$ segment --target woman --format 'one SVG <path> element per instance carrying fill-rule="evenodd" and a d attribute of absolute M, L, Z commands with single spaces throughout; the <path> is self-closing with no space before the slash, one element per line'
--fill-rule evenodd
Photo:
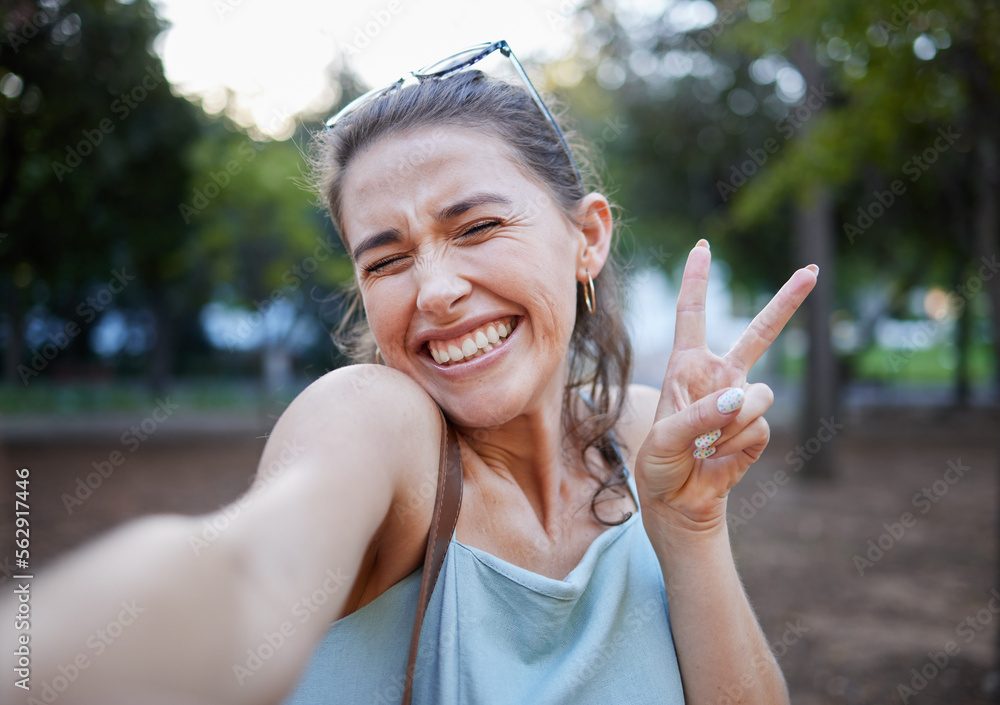
<path fill-rule="evenodd" d="M 605 196 L 586 188 L 565 140 L 532 87 L 511 86 L 467 68 L 485 52 L 510 50 L 498 42 L 432 68 L 417 85 L 378 91 L 333 120 L 318 156 L 322 193 L 355 265 L 357 287 L 380 364 L 344 367 L 315 382 L 292 403 L 275 427 L 263 455 L 260 485 L 241 501 L 241 515 L 209 549 L 194 554 L 188 543 L 205 519 L 162 517 L 143 520 L 68 558 L 34 587 L 36 638 L 59 646 L 36 656 L 34 683 L 48 684 L 72 665 L 76 675 L 60 693 L 62 702 L 277 702 L 291 693 L 294 702 L 398 702 L 438 476 L 443 412 L 459 436 L 465 488 L 457 526 L 424 622 L 414 688 L 415 702 L 706 702 L 787 703 L 785 684 L 739 582 L 726 532 L 726 495 L 766 447 L 771 390 L 745 377 L 811 289 L 818 271 L 812 266 L 796 272 L 724 358 L 706 350 L 704 304 L 711 252 L 703 240 L 689 254 L 678 302 L 675 342 L 662 390 L 628 385 L 628 351 L 614 294 L 611 209 Z M 85 639 L 132 600 L 131 622 L 105 652 L 73 667 Z"/>

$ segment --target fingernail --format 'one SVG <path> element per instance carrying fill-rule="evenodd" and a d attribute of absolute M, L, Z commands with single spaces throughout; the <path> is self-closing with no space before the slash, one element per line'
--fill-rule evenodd
<path fill-rule="evenodd" d="M 706 239 L 702 238 L 696 244 L 697 247 L 704 247 L 710 249 L 710 245 L 708 241 Z"/>
<path fill-rule="evenodd" d="M 713 445 L 721 436 L 721 429 L 717 429 L 701 435 L 695 439 L 695 446 L 700 449 L 705 449 Z"/>
<path fill-rule="evenodd" d="M 744 401 L 744 392 L 742 388 L 736 387 L 730 389 L 718 398 L 717 403 L 717 407 L 720 413 L 728 414 L 740 409 Z"/>
<path fill-rule="evenodd" d="M 694 451 L 694 457 L 698 459 L 705 459 L 711 456 L 716 452 L 716 448 L 713 446 L 705 448 L 699 448 Z"/>
<path fill-rule="evenodd" d="M 817 264 L 811 264 L 806 267 L 806 268 L 813 272 L 814 274 L 818 276 L 819 272 L 819 268 Z"/>

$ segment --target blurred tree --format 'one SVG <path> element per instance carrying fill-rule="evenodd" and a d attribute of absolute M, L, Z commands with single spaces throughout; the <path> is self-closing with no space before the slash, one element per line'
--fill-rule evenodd
<path fill-rule="evenodd" d="M 221 120 L 210 128 L 190 156 L 195 177 L 187 199 L 177 208 L 177 217 L 187 227 L 198 232 L 196 261 L 208 262 L 215 300 L 247 309 L 238 326 L 222 335 L 222 342 L 229 352 L 237 352 L 251 346 L 260 355 L 261 369 L 269 388 L 281 387 L 290 376 L 291 342 L 297 328 L 319 318 L 321 305 L 341 283 L 353 277 L 353 270 L 329 221 L 310 192 L 303 156 L 295 143 L 309 138 L 302 129 L 297 140 L 259 142 Z M 289 312 L 276 319 L 278 312 Z"/>
<path fill-rule="evenodd" d="M 970 3 L 963 0 L 937 2 L 932 6 L 913 0 L 907 2 L 761 3 L 760 23 L 745 22 L 733 29 L 734 44 L 757 56 L 778 56 L 789 44 L 789 37 L 810 37 L 792 45 L 791 60 L 811 87 L 821 80 L 838 99 L 814 119 L 812 128 L 734 201 L 736 222 L 747 223 L 766 218 L 769 210 L 786 198 L 798 198 L 820 184 L 841 192 L 838 224 L 839 252 L 846 263 L 872 262 L 894 274 L 903 286 L 940 284 L 952 290 L 960 362 L 956 381 L 957 401 L 964 403 L 969 389 L 965 362 L 974 293 L 966 289 L 978 267 L 994 258 L 1000 245 L 1000 228 L 995 209 L 998 186 L 995 148 L 1000 128 L 991 116 L 1000 106 L 1000 58 L 996 52 L 995 33 L 1000 27 L 1000 13 L 997 2 Z M 993 311 L 994 348 L 1000 351 L 1000 277 L 984 278 Z"/>
<path fill-rule="evenodd" d="M 24 384 L 42 373 L 53 355 L 81 349 L 79 341 L 101 315 L 112 308 L 145 307 L 154 314 L 157 339 L 150 360 L 153 385 L 162 386 L 170 366 L 173 326 L 187 299 L 197 298 L 198 285 L 184 259 L 189 231 L 167 217 L 183 198 L 189 175 L 181 156 L 200 131 L 194 106 L 173 94 L 151 45 L 164 27 L 147 0 L 124 3 L 84 0 L 63 3 L 3 0 L 3 35 L 0 39 L 0 229 L 0 271 L 6 315 L 5 380 Z M 25 312 L 36 302 L 58 317 L 59 324 L 34 342 L 47 356 L 26 355 L 23 336 Z"/>
<path fill-rule="evenodd" d="M 296 146 L 310 138 L 302 127 L 292 141 L 271 142 L 258 127 L 236 128 L 235 100 L 227 101 L 222 118 L 210 116 L 186 99 L 172 94 L 152 45 L 164 27 L 147 0 L 126 3 L 85 0 L 64 3 L 2 0 L 4 33 L 0 40 L 0 284 L 3 298 L 4 372 L 7 383 L 24 384 L 56 367 L 94 354 L 87 342 L 109 311 L 135 329 L 148 318 L 150 331 L 141 355 L 107 357 L 121 371 L 144 359 L 145 374 L 154 389 L 162 389 L 176 369 L 205 369 L 191 355 L 210 355 L 198 314 L 211 299 L 251 309 L 227 346 L 236 352 L 268 330 L 260 348 L 262 370 L 287 377 L 290 337 L 301 325 L 275 333 L 273 313 L 265 326 L 263 313 L 291 307 L 299 324 L 319 313 L 335 285 L 353 275 L 328 222 L 304 188 L 304 157 Z M 363 90 L 353 73 L 340 62 L 331 67 L 331 83 L 341 103 Z M 319 115 L 304 118 L 318 129 Z"/>
<path fill-rule="evenodd" d="M 836 373 L 828 335 L 835 290 L 842 305 L 859 307 L 875 288 L 888 289 L 890 305 L 915 285 L 943 285 L 952 290 L 952 312 L 965 314 L 956 328 L 960 347 L 968 342 L 969 312 L 975 296 L 967 284 L 988 285 L 994 313 L 994 345 L 1000 344 L 1000 277 L 975 274 L 997 253 L 996 174 L 998 55 L 996 48 L 997 3 L 947 0 L 926 8 L 919 0 L 791 3 L 786 0 L 641 2 L 589 0 L 578 9 L 579 45 L 576 57 L 552 70 L 554 81 L 573 85 L 582 66 L 584 77 L 572 91 L 573 99 L 596 123 L 612 118 L 627 125 L 620 139 L 605 143 L 612 173 L 638 240 L 688 245 L 696 231 L 708 235 L 719 252 L 733 264 L 735 285 L 749 292 L 777 287 L 791 266 L 816 260 L 825 275 L 810 302 L 811 357 L 807 380 L 806 436 L 815 433 L 817 420 L 834 414 Z M 831 447 L 829 443 L 807 472 L 829 474 Z M 868 313 L 860 329 L 870 331 L 875 317 Z M 786 233 L 799 232 L 795 246 Z"/>

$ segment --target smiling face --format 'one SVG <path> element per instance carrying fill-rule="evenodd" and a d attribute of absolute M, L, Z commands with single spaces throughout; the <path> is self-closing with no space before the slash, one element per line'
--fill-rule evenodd
<path fill-rule="evenodd" d="M 423 130 L 382 140 L 353 159 L 343 180 L 341 222 L 345 241 L 352 254 L 369 324 L 386 363 L 415 379 L 461 426 L 497 426 L 520 414 L 561 402 L 568 346 L 574 325 L 579 282 L 601 271 L 611 237 L 607 201 L 593 193 L 580 206 L 581 228 L 564 216 L 545 188 L 527 176 L 500 141 L 469 127 L 444 130 Z"/>

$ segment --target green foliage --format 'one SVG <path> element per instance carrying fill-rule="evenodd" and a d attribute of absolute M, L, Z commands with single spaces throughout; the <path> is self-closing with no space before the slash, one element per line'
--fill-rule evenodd
<path fill-rule="evenodd" d="M 146 387 L 133 383 L 124 382 L 85 384 L 47 384 L 43 382 L 25 388 L 21 386 L 0 385 L 0 415 L 31 415 L 48 416 L 52 415 L 107 414 L 126 412 L 149 412 L 158 399 Z M 193 379 L 175 386 L 170 393 L 170 400 L 186 411 L 222 411 L 251 415 L 258 414 L 269 400 L 261 396 L 261 389 L 255 385 L 215 379 Z"/>
<path fill-rule="evenodd" d="M 163 26 L 148 0 L 127 3 L 83 0 L 60 3 L 1 0 L 3 31 L 0 41 L 0 279 L 7 380 L 17 380 L 14 369 L 34 356 L 20 341 L 29 313 L 79 325 L 80 331 L 44 374 L 69 370 L 69 362 L 94 357 L 87 340 L 101 317 L 78 313 L 94 293 L 107 295 L 108 282 L 121 272 L 129 282 L 97 311 L 117 309 L 133 316 L 152 316 L 156 343 L 141 359 L 121 358 L 114 361 L 120 371 L 144 371 L 161 385 L 176 370 L 204 370 L 211 354 L 200 330 L 199 313 L 213 299 L 264 311 L 280 298 L 289 300 L 302 312 L 317 313 L 339 283 L 353 275 L 332 228 L 302 184 L 304 159 L 295 142 L 256 141 L 224 119 L 209 118 L 197 106 L 172 92 L 152 47 Z M 357 84 L 349 74 L 342 83 L 352 92 Z M 302 130 L 297 141 L 309 139 Z"/>
<path fill-rule="evenodd" d="M 607 144 L 608 170 L 639 247 L 685 252 L 697 236 L 710 237 L 715 252 L 733 264 L 734 285 L 747 293 L 774 290 L 796 264 L 793 217 L 819 192 L 832 194 L 837 218 L 835 237 L 837 306 L 858 314 L 875 299 L 892 308 L 912 286 L 958 286 L 966 263 L 1000 248 L 997 232 L 988 243 L 975 234 L 981 172 L 989 157 L 980 146 L 1000 144 L 1000 64 L 998 3 L 960 0 L 851 0 L 719 2 L 716 22 L 684 31 L 673 23 L 689 3 L 665 4 L 661 14 L 650 3 L 589 1 L 579 9 L 580 47 L 575 60 L 584 70 L 584 79 L 568 90 L 571 104 L 582 109 L 593 136 L 609 118 L 628 124 L 621 138 Z M 780 91 L 773 75 L 777 67 L 789 67 L 804 79 L 805 92 L 796 102 Z"/>
<path fill-rule="evenodd" d="M 6 236 L 0 244 L 0 271 L 12 345 L 8 344 L 7 376 L 18 361 L 18 337 L 24 312 L 35 304 L 66 320 L 89 326 L 95 318 L 79 314 L 93 290 L 104 290 L 118 272 L 127 284 L 115 292 L 113 307 L 165 309 L 166 287 L 192 274 L 182 261 L 188 243 L 182 231 L 161 216 L 178 202 L 188 179 L 188 170 L 177 158 L 199 134 L 196 108 L 172 94 L 151 44 L 162 28 L 148 0 L 124 4 L 82 0 L 70 3 L 4 2 L 4 35 L 0 45 L 0 151 L 0 231 Z M 86 335 L 79 335 L 64 356 L 87 356 Z M 196 296 L 195 280 L 181 297 Z"/>
<path fill-rule="evenodd" d="M 738 225 L 760 221 L 772 207 L 790 198 L 800 198 L 817 182 L 834 187 L 846 186 L 866 173 L 878 172 L 886 183 L 899 176 L 904 164 L 934 143 L 938 128 L 953 127 L 963 136 L 946 163 L 933 168 L 935 185 L 968 172 L 970 146 L 989 125 L 979 125 L 970 111 L 974 106 L 975 81 L 982 80 L 994 94 L 981 97 L 995 106 L 1000 77 L 993 38 L 1000 26 L 996 3 L 942 2 L 854 2 L 788 3 L 766 23 L 737 22 L 724 38 L 733 46 L 754 56 L 776 54 L 790 47 L 793 63 L 813 64 L 816 76 L 836 91 L 836 97 L 789 146 L 789 150 L 739 196 L 733 214 Z M 928 60 L 918 58 L 913 47 L 918 38 L 934 44 L 934 57 Z M 904 12 L 911 5 L 918 11 Z"/>
<path fill-rule="evenodd" d="M 128 264 L 155 272 L 158 279 L 171 276 L 172 256 L 183 244 L 176 231 L 156 216 L 178 201 L 188 175 L 174 156 L 198 135 L 194 107 L 171 93 L 158 58 L 151 51 L 152 40 L 162 28 L 147 1 L 131 3 L 77 2 L 60 5 L 5 3 L 5 39 L 0 45 L 0 74 L 8 87 L 19 82 L 21 89 L 0 96 L 0 131 L 5 158 L 0 163 L 0 228 L 9 236 L 4 242 L 4 267 L 29 266 L 32 277 L 74 286 L 107 279 L 110 269 Z"/>
<path fill-rule="evenodd" d="M 188 197 L 178 213 L 187 226 L 199 232 L 199 249 L 210 264 L 212 280 L 225 291 L 230 302 L 248 304 L 268 296 L 276 289 L 308 289 L 315 285 L 327 291 L 335 288 L 353 273 L 327 217 L 315 204 L 315 196 L 306 188 L 302 155 L 292 142 L 257 142 L 243 133 L 215 124 L 192 153 L 191 162 L 194 175 Z M 320 267 L 309 273 L 312 258 L 324 257 Z"/>

